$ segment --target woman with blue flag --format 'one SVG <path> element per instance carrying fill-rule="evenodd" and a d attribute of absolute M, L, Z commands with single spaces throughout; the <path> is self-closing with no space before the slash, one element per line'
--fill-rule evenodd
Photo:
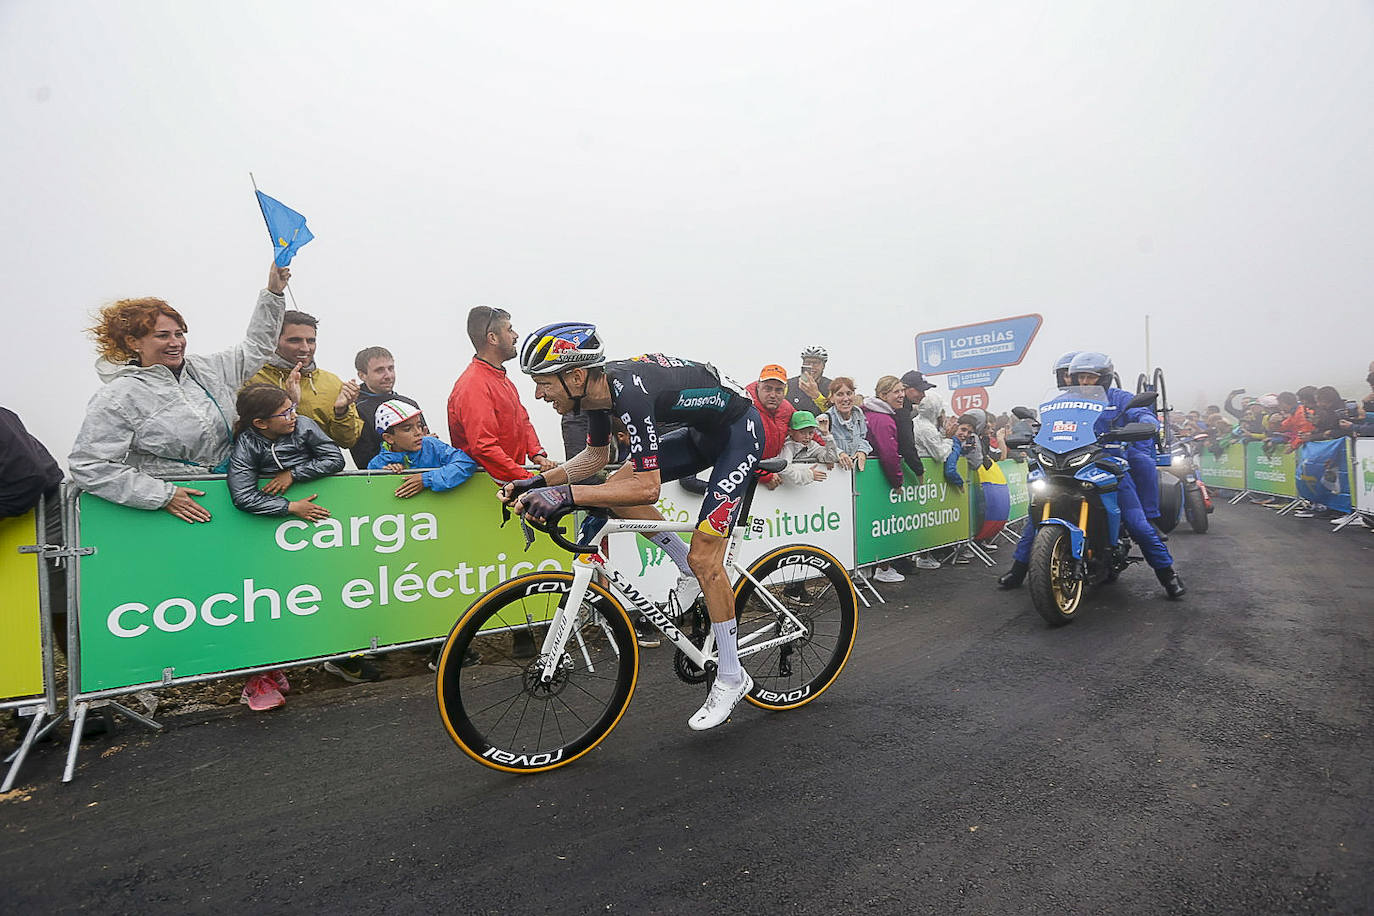
<path fill-rule="evenodd" d="M 134 508 L 165 511 L 189 523 L 210 521 L 210 512 L 193 498 L 204 492 L 168 482 L 177 477 L 225 472 L 232 442 L 236 392 L 273 354 L 286 305 L 283 295 L 292 272 L 273 263 L 266 288 L 260 292 L 244 340 L 229 349 L 206 355 L 186 354 L 188 325 L 179 312 L 160 298 L 122 299 L 101 310 L 91 331 L 100 354 L 96 369 L 104 385 L 92 398 L 68 461 L 73 481 L 84 490 L 109 501 Z"/>

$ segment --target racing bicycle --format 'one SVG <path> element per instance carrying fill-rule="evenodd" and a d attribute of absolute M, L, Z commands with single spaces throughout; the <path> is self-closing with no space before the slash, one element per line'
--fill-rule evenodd
<path fill-rule="evenodd" d="M 673 670 L 685 684 L 708 684 L 718 667 L 714 642 L 703 600 L 689 608 L 659 607 L 604 557 L 601 538 L 621 531 L 642 534 L 694 531 L 694 523 L 608 518 L 605 513 L 588 514 L 574 543 L 567 539 L 563 513 L 537 525 L 559 546 L 575 554 L 572 572 L 540 571 L 512 578 L 480 596 L 454 626 L 440 653 L 437 678 L 438 709 L 447 733 L 471 759 L 507 773 L 536 773 L 562 767 L 591 751 L 614 729 L 632 700 L 639 673 L 638 645 L 628 608 L 650 621 L 675 648 Z M 833 684 L 848 659 L 856 637 L 856 593 L 844 565 L 827 551 L 798 543 L 772 549 L 744 568 L 737 559 L 747 529 L 740 523 L 731 533 L 724 566 L 732 577 L 740 660 L 756 682 L 747 702 L 766 710 L 792 710 L 813 701 Z M 516 657 L 513 635 L 525 630 L 538 648 L 530 659 Z M 481 650 L 482 664 L 463 668 L 462 661 L 473 647 Z M 751 501 L 756 478 L 751 480 L 746 499 Z M 740 521 L 749 518 L 747 500 Z"/>

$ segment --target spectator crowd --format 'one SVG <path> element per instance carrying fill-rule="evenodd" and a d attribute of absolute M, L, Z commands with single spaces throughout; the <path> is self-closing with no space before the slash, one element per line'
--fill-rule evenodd
<path fill-rule="evenodd" d="M 273 266 L 255 303 L 244 340 L 227 349 L 205 355 L 187 354 L 188 322 L 167 302 L 154 298 L 119 300 L 102 309 L 90 330 L 100 357 L 95 370 L 103 383 L 92 398 L 68 461 L 72 481 L 86 491 L 114 503 L 150 511 L 165 511 L 189 523 L 212 523 L 211 513 L 197 500 L 204 491 L 168 481 L 224 472 L 235 506 L 245 512 L 317 520 L 330 515 L 313 494 L 288 489 L 344 469 L 346 449 L 357 468 L 400 473 L 396 498 L 454 489 L 480 468 L 498 482 L 521 480 L 555 465 L 541 444 L 505 365 L 516 356 L 519 336 L 507 311 L 482 305 L 469 310 L 466 328 L 474 353 L 453 386 L 443 412 L 449 443 L 437 436 L 418 401 L 399 392 L 396 359 L 386 346 L 370 345 L 354 354 L 352 377 L 344 378 L 318 366 L 319 319 L 284 306 L 290 269 Z M 1011 419 L 976 409 L 955 417 L 919 370 L 879 376 L 866 396 L 854 375 L 827 376 L 828 354 L 822 346 L 804 348 L 795 374 L 776 363 L 765 364 L 746 387 L 764 422 L 764 458 L 786 457 L 789 465 L 760 479 L 766 488 L 811 486 L 835 467 L 861 469 L 873 458 L 891 487 L 901 487 L 904 470 L 923 478 L 927 458 L 950 485 L 963 487 L 958 460 L 988 467 L 1001 456 Z M 1244 390 L 1231 391 L 1223 404 L 1178 418 L 1178 432 L 1221 448 L 1233 441 L 1262 441 L 1269 449 L 1296 448 L 1301 442 L 1374 433 L 1374 367 L 1371 363 L 1370 393 L 1358 404 L 1328 386 L 1240 399 Z M 0 473 L 0 513 L 16 516 L 47 499 L 50 520 L 61 517 L 55 498 L 61 470 L 13 413 L 0 410 L 0 433 L 5 437 Z M 243 701 L 256 710 L 280 706 L 290 685 L 281 671 L 255 676 L 244 688 Z M 915 569 L 939 567 L 932 558 L 917 556 L 878 566 L 871 577 L 880 582 L 898 582 Z M 326 669 L 350 681 L 375 680 L 380 674 L 365 656 L 330 662 Z M 580 418 L 569 414 L 564 423 L 565 448 L 571 455 L 586 441 Z"/>
<path fill-rule="evenodd" d="M 1257 397 L 1247 396 L 1245 389 L 1235 389 L 1228 393 L 1222 405 L 1208 405 L 1205 412 L 1195 410 L 1174 418 L 1177 435 L 1201 439 L 1216 455 L 1233 443 L 1261 442 L 1268 454 L 1295 450 L 1304 443 L 1351 437 L 1374 437 L 1374 362 L 1370 362 L 1366 381 L 1370 389 L 1360 401 L 1346 399 L 1335 387 L 1306 385 L 1295 391 L 1270 393 Z"/>

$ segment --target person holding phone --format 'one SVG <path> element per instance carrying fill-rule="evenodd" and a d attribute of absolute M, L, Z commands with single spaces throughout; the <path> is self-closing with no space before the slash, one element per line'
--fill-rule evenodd
<path fill-rule="evenodd" d="M 818 416 L 825 413 L 830 405 L 828 398 L 832 380 L 824 376 L 825 367 L 828 360 L 828 353 L 823 347 L 811 346 L 801 352 L 802 366 L 798 376 L 787 379 L 786 397 L 795 410 L 803 410 Z"/>

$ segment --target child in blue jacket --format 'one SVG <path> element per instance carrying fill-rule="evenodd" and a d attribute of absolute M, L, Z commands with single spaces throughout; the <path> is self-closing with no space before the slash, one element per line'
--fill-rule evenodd
<path fill-rule="evenodd" d="M 479 466 L 469 455 L 444 443 L 436 437 L 425 435 L 422 430 L 422 414 L 418 407 L 392 398 L 379 406 L 375 415 L 375 426 L 383 441 L 382 450 L 368 463 L 368 469 L 402 472 L 412 468 L 427 469 L 406 476 L 395 492 L 398 498 L 410 498 L 426 488 L 436 492 L 451 490 L 467 480 Z"/>

